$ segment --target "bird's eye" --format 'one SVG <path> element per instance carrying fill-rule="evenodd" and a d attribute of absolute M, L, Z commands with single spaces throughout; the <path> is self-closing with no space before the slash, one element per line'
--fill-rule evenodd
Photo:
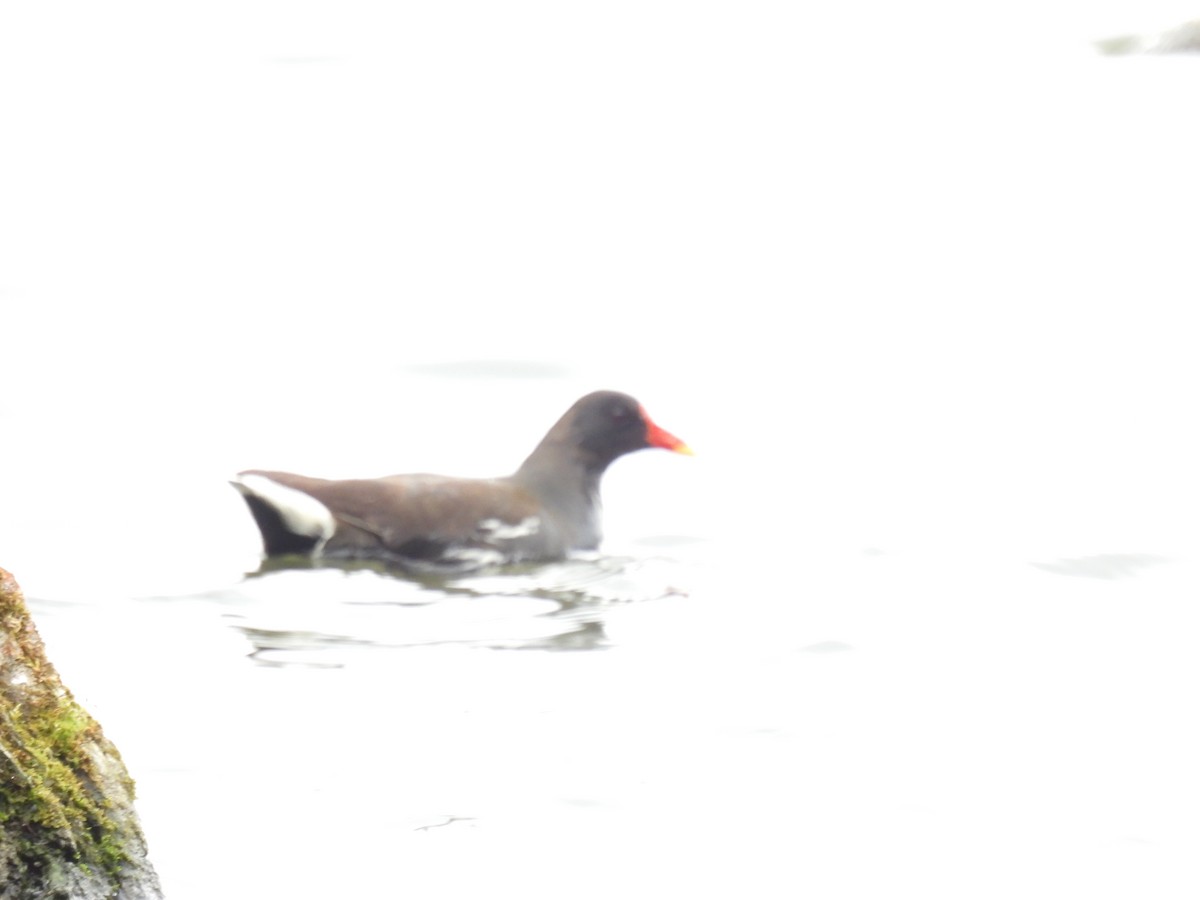
<path fill-rule="evenodd" d="M 621 405 L 617 405 L 610 408 L 610 416 L 614 422 L 620 422 L 630 418 L 630 410 L 626 407 Z"/>

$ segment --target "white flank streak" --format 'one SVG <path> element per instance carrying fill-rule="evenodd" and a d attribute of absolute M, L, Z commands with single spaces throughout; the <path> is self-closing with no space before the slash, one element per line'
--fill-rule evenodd
<path fill-rule="evenodd" d="M 500 564 L 506 561 L 503 554 L 496 550 L 488 548 L 461 548 L 457 547 L 448 549 L 444 558 L 475 567 L 479 567 Z"/>
<path fill-rule="evenodd" d="M 540 519 L 536 516 L 530 516 L 515 524 L 508 524 L 497 518 L 491 518 L 480 521 L 478 525 L 479 530 L 487 533 L 489 540 L 511 540 L 536 534 L 540 527 Z"/>
<path fill-rule="evenodd" d="M 325 505 L 308 494 L 259 475 L 246 475 L 239 478 L 239 484 L 252 494 L 260 498 L 278 511 L 286 527 L 294 533 L 319 539 L 317 550 L 334 534 L 336 526 L 333 515 Z"/>

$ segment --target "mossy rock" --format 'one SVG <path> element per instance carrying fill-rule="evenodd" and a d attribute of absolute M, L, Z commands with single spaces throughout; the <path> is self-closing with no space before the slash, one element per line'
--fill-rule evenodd
<path fill-rule="evenodd" d="M 63 685 L 48 659 L 16 582 L 9 573 L 0 568 L 0 900 L 35 898 L 74 900 L 148 900 L 162 897 L 158 880 L 146 857 L 146 844 L 133 807 L 134 785 L 114 745 Z"/>

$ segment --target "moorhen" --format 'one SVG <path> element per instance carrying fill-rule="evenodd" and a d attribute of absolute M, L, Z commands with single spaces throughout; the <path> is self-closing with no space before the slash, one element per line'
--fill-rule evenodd
<path fill-rule="evenodd" d="M 426 474 L 397 475 L 375 479 L 329 480 L 273 471 L 251 470 L 240 473 L 232 483 L 243 495 L 261 532 L 267 557 L 295 554 L 334 559 L 378 559 L 414 569 L 459 571 L 491 564 L 562 559 L 573 551 L 597 550 L 601 538 L 599 484 L 607 466 L 624 454 L 653 446 L 691 455 L 689 446 L 655 424 L 633 397 L 613 391 L 598 391 L 580 398 L 555 424 L 514 474 L 494 479 L 468 479 Z"/>

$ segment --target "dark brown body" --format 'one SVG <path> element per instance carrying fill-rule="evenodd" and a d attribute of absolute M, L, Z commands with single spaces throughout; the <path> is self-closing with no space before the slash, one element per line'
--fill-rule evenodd
<path fill-rule="evenodd" d="M 379 558 L 405 562 L 453 566 L 561 558 L 569 549 L 595 549 L 596 543 L 563 527 L 532 495 L 510 479 L 462 479 L 433 475 L 398 475 L 366 480 L 328 480 L 287 473 L 252 470 L 241 475 L 259 475 L 313 497 L 331 510 L 337 529 L 317 547 L 312 538 L 304 539 L 275 524 L 279 514 L 268 504 L 253 495 L 245 495 L 263 533 L 267 556 L 315 551 L 329 558 Z"/>

